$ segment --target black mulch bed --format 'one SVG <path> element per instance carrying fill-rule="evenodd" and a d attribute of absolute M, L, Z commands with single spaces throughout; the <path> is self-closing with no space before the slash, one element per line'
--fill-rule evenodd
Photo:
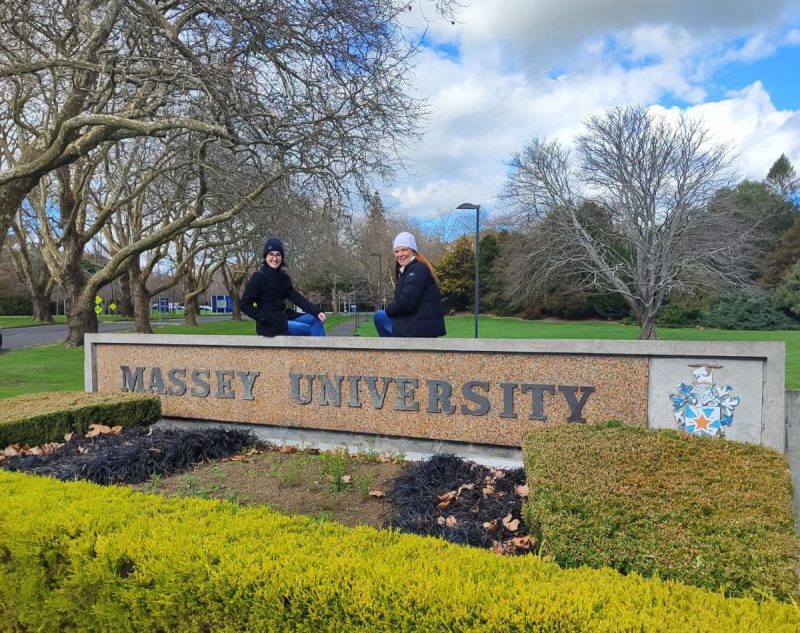
<path fill-rule="evenodd" d="M 490 468 L 443 453 L 412 465 L 397 478 L 386 499 L 393 505 L 387 526 L 404 532 L 438 537 L 456 543 L 492 549 L 496 553 L 521 554 L 537 551 L 537 544 L 527 537 L 527 529 L 521 515 L 522 497 L 517 487 L 525 484 L 524 469 L 502 470 Z M 8 470 L 48 476 L 64 481 L 85 480 L 101 484 L 134 484 L 148 481 L 155 475 L 165 476 L 190 470 L 195 464 L 239 454 L 249 447 L 267 448 L 251 431 L 216 429 L 187 430 L 151 428 L 132 429 L 69 441 L 55 451 L 40 455 L 21 455 L 0 460 L 0 467 Z"/>
<path fill-rule="evenodd" d="M 216 429 L 191 430 L 148 428 L 144 427 L 69 441 L 56 451 L 42 455 L 25 455 L 8 458 L 0 462 L 0 466 L 8 470 L 48 476 L 64 481 L 85 480 L 101 484 L 132 484 L 146 482 L 154 475 L 170 475 L 188 470 L 195 464 L 241 453 L 246 447 L 264 446 L 251 431 Z"/>
<path fill-rule="evenodd" d="M 499 553 L 525 554 L 536 550 L 536 543 L 527 538 L 527 529 L 521 515 L 523 496 L 518 493 L 517 486 L 525 486 L 525 474 L 523 469 L 502 470 L 490 468 L 451 455 L 441 454 L 416 464 L 398 477 L 392 490 L 387 496 L 394 508 L 388 525 L 404 532 L 439 537 L 452 542 L 493 549 Z"/>

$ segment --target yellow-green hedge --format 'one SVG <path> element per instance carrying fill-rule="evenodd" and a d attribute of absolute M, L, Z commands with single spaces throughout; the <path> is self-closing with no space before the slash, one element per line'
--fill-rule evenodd
<path fill-rule="evenodd" d="M 765 447 L 720 439 L 692 436 L 675 431 L 646 429 L 629 426 L 614 428 L 571 425 L 531 431 L 525 442 L 525 463 L 530 495 L 523 512 L 529 528 L 542 544 L 541 553 L 552 557 L 561 567 L 606 567 L 669 579 L 736 596 L 758 596 L 765 592 L 781 599 L 797 599 L 799 554 L 792 499 L 792 485 L 786 456 Z"/>
<path fill-rule="evenodd" d="M 721 631 L 800 631 L 800 611 L 796 605 L 728 597 L 691 587 L 603 570 L 565 570 L 535 557 L 502 558 L 487 551 L 452 545 L 439 540 L 365 528 L 348 529 L 341 526 L 218 501 L 150 496 L 126 489 L 0 472 L 0 631 L 311 631 L 482 631 Z"/>
<path fill-rule="evenodd" d="M 47 392 L 2 399 L 0 406 L 0 448 L 13 444 L 37 445 L 49 442 L 61 442 L 66 433 L 73 432 L 83 436 L 91 424 L 118 425 L 126 428 L 153 423 L 161 417 L 161 407 L 159 398 L 153 395 L 70 392 Z"/>

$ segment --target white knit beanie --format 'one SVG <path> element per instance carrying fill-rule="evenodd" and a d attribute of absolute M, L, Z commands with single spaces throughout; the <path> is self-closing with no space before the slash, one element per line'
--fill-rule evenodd
<path fill-rule="evenodd" d="M 416 251 L 418 250 L 414 236 L 408 232 L 400 232 L 395 238 L 393 244 L 393 250 L 399 247 L 406 247 Z"/>

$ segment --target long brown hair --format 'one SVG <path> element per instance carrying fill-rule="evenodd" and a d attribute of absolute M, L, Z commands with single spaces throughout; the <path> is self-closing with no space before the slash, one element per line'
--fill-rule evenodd
<path fill-rule="evenodd" d="M 415 253 L 415 258 L 427 267 L 430 271 L 436 285 L 439 286 L 439 282 L 438 277 L 433 266 L 421 252 L 411 250 Z M 400 275 L 400 267 L 399 263 L 395 262 L 395 274 L 396 280 Z"/>

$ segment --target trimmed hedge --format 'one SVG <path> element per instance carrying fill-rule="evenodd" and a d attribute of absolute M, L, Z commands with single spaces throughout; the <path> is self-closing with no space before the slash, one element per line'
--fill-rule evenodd
<path fill-rule="evenodd" d="M 721 631 L 800 631 L 800 611 L 797 606 L 745 598 L 729 598 L 692 587 L 603 570 L 564 570 L 537 557 L 499 557 L 486 551 L 452 545 L 439 540 L 365 528 L 348 529 L 334 523 L 318 523 L 309 518 L 279 515 L 265 508 L 238 506 L 227 502 L 154 496 L 81 482 L 63 483 L 45 478 L 0 471 L 0 631 L 310 631 Z"/>
<path fill-rule="evenodd" d="M 73 432 L 83 436 L 91 424 L 118 425 L 128 428 L 153 423 L 161 417 L 161 406 L 158 396 L 134 394 L 111 394 L 76 392 L 50 392 L 46 393 L 30 394 L 2 400 L 2 411 L 0 415 L 0 448 L 13 444 L 37 445 L 49 442 L 61 442 L 66 433 Z"/>
<path fill-rule="evenodd" d="M 531 534 L 540 539 L 542 555 L 550 555 L 562 567 L 610 567 L 622 572 L 661 577 L 733 595 L 761 596 L 764 592 L 783 600 L 797 598 L 798 539 L 795 533 L 791 478 L 785 456 L 764 447 L 719 439 L 695 437 L 669 430 L 658 431 L 628 426 L 613 428 L 571 425 L 537 430 L 527 436 L 524 447 L 530 497 L 522 511 Z"/>

